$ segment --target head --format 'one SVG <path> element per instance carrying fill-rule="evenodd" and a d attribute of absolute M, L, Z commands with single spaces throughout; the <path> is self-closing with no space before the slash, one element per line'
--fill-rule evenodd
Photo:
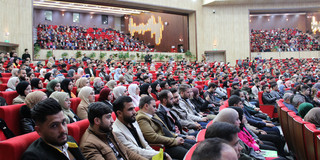
<path fill-rule="evenodd" d="M 239 115 L 237 111 L 231 108 L 226 108 L 222 110 L 221 110 L 213 121 L 216 122 L 227 122 L 236 126 L 239 128 L 241 123 L 240 118 L 239 120 Z"/>
<path fill-rule="evenodd" d="M 291 93 L 285 93 L 283 97 L 285 103 L 286 101 L 287 104 L 291 104 L 291 102 L 293 98 L 294 95 Z"/>
<path fill-rule="evenodd" d="M 106 101 L 106 100 L 111 102 L 113 99 L 112 90 L 108 88 L 105 88 L 100 91 L 100 95 L 98 101 L 103 102 L 101 101 Z"/>
<path fill-rule="evenodd" d="M 192 155 L 191 160 L 236 160 L 238 159 L 237 154 L 230 144 L 225 140 L 218 138 L 209 138 L 211 139 L 206 139 L 198 144 Z"/>
<path fill-rule="evenodd" d="M 150 84 L 148 83 L 144 83 L 144 84 L 140 86 L 140 95 L 145 94 L 150 95 L 151 94 L 152 88 Z"/>
<path fill-rule="evenodd" d="M 170 91 L 172 93 L 173 97 L 173 106 L 175 106 L 179 105 L 179 100 L 180 96 L 177 89 L 173 88 L 171 88 Z"/>
<path fill-rule="evenodd" d="M 208 90 L 208 92 L 212 93 L 216 90 L 217 86 L 215 83 L 209 83 Z"/>
<path fill-rule="evenodd" d="M 298 110 L 298 112 L 301 118 L 304 118 L 307 113 L 313 108 L 313 104 L 305 102 L 301 104 L 300 103 Z"/>
<path fill-rule="evenodd" d="M 25 69 L 19 69 L 18 74 L 19 79 L 24 80 L 25 80 L 26 76 L 27 78 L 27 73 Z"/>
<path fill-rule="evenodd" d="M 130 124 L 136 121 L 136 114 L 135 107 L 133 104 L 131 97 L 127 96 L 120 96 L 120 97 L 116 99 L 113 103 L 113 109 L 117 117 L 122 123 L 126 124 Z"/>
<path fill-rule="evenodd" d="M 12 77 L 8 80 L 7 85 L 7 87 L 12 89 L 15 90 L 16 90 L 16 86 L 18 85 L 20 81 L 18 77 Z"/>
<path fill-rule="evenodd" d="M 79 92 L 78 96 L 81 100 L 82 101 L 87 104 L 89 105 L 91 103 L 95 102 L 95 98 L 94 89 L 90 87 L 84 86 L 86 87 L 81 88 L 80 92 Z"/>
<path fill-rule="evenodd" d="M 229 106 L 233 106 L 243 108 L 243 106 L 244 108 L 243 103 L 240 97 L 236 95 L 232 95 L 232 97 L 231 95 L 228 101 Z"/>
<path fill-rule="evenodd" d="M 225 122 L 215 122 L 214 124 L 209 126 L 206 131 L 205 135 L 205 139 L 214 138 L 219 138 L 223 139 L 227 141 L 229 145 L 231 145 L 237 154 L 238 158 L 240 157 L 240 152 L 243 148 L 242 147 L 239 143 L 239 139 L 238 134 L 240 131 L 240 129 L 233 125 L 229 123 Z"/>
<path fill-rule="evenodd" d="M 157 109 L 155 100 L 151 97 L 149 96 L 145 96 L 141 98 L 139 104 L 139 106 L 140 110 L 141 110 L 149 114 L 154 115 L 156 111 L 156 109 Z"/>
<path fill-rule="evenodd" d="M 63 111 L 64 110 L 69 110 L 70 108 L 71 103 L 70 98 L 68 93 L 64 92 L 58 92 L 57 91 L 53 92 L 50 96 L 50 98 L 52 98 L 56 100 L 60 105 Z"/>
<path fill-rule="evenodd" d="M 160 84 L 161 89 L 165 90 L 163 89 L 169 89 L 169 86 L 167 82 L 165 81 L 164 81 L 160 82 Z"/>
<path fill-rule="evenodd" d="M 113 89 L 114 98 L 116 99 L 121 96 L 128 96 L 128 92 L 126 87 L 122 86 L 118 86 Z"/>
<path fill-rule="evenodd" d="M 16 90 L 19 95 L 22 96 L 26 96 L 30 93 L 32 92 L 31 87 L 31 86 L 28 82 L 24 81 L 21 81 L 21 83 L 20 81 L 16 87 Z"/>
<path fill-rule="evenodd" d="M 101 102 L 97 102 L 90 104 L 88 107 L 88 119 L 90 123 L 90 125 L 94 130 L 99 131 L 103 133 L 108 133 L 112 131 L 112 125 L 114 121 L 111 115 L 112 111 L 107 105 Z"/>
<path fill-rule="evenodd" d="M 192 91 L 191 92 L 191 87 L 189 85 L 185 84 L 181 85 L 180 85 L 179 89 L 179 93 L 181 98 L 186 99 L 190 98 L 191 95 L 190 95 Z"/>
<path fill-rule="evenodd" d="M 60 146 L 64 145 L 67 141 L 67 135 L 68 131 L 67 128 L 66 119 L 62 111 L 61 107 L 57 101 L 51 98 L 46 98 L 48 99 L 43 100 L 36 104 L 32 110 L 31 111 L 31 116 L 32 118 L 35 122 L 35 129 L 42 139 L 48 143 L 56 146 Z"/>
<path fill-rule="evenodd" d="M 296 108 L 298 109 L 299 105 L 305 102 L 305 98 L 301 95 L 298 94 L 294 95 L 294 96 L 292 100 L 292 105 Z"/>
<path fill-rule="evenodd" d="M 262 90 L 264 92 L 265 92 L 269 93 L 270 91 L 269 87 L 267 86 L 269 85 L 263 85 Z"/>
<path fill-rule="evenodd" d="M 25 99 L 25 102 L 27 106 L 31 109 L 38 103 L 43 100 L 47 98 L 47 96 L 44 92 L 40 91 L 34 91 L 36 92 L 32 92 L 27 95 Z"/>
<path fill-rule="evenodd" d="M 164 106 L 170 108 L 174 107 L 173 106 L 173 94 L 168 90 L 163 90 L 159 93 L 158 97 L 159 96 L 160 103 Z"/>

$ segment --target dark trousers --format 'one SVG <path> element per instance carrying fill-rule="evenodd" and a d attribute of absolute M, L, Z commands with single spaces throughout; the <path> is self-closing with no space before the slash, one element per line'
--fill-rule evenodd
<path fill-rule="evenodd" d="M 165 152 L 169 154 L 172 157 L 170 158 L 181 160 L 183 160 L 184 157 L 188 151 L 193 145 L 185 142 L 183 145 L 176 146 L 172 147 L 165 147 Z"/>

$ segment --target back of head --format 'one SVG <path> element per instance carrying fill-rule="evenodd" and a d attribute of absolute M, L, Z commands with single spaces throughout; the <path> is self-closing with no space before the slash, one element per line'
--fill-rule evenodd
<path fill-rule="evenodd" d="M 101 102 L 94 102 L 96 103 L 91 103 L 88 107 L 88 119 L 90 123 L 90 125 L 94 125 L 94 119 L 96 118 L 100 118 L 105 114 L 113 113 L 112 112 L 112 110 L 105 104 Z"/>
<path fill-rule="evenodd" d="M 40 124 L 44 123 L 47 119 L 47 116 L 52 115 L 54 115 L 62 111 L 61 107 L 57 101 L 52 98 L 48 98 L 46 99 L 41 101 L 34 106 L 31 110 L 31 115 L 32 119 L 37 123 L 35 124 Z"/>
<path fill-rule="evenodd" d="M 213 121 L 216 122 L 227 122 L 233 124 L 234 124 L 237 119 L 238 115 L 237 111 L 231 108 L 226 108 L 222 110 L 218 113 L 218 114 L 214 119 Z"/>
<path fill-rule="evenodd" d="M 36 104 L 42 100 L 43 100 L 44 97 L 48 97 L 47 96 L 44 92 L 40 91 L 34 91 L 36 92 L 32 92 L 27 95 L 25 99 L 25 101 L 26 105 L 30 108 L 34 107 Z"/>
<path fill-rule="evenodd" d="M 305 103 L 300 104 L 298 110 L 298 112 L 302 119 L 303 118 L 304 118 L 307 113 L 313 108 L 313 105 L 311 103 L 303 102 Z"/>
<path fill-rule="evenodd" d="M 220 138 L 225 140 L 229 142 L 231 142 L 233 140 L 233 136 L 239 134 L 237 133 L 241 130 L 234 125 L 226 122 L 214 122 L 213 124 L 208 127 L 206 131 L 205 136 L 206 139 L 211 138 Z"/>
<path fill-rule="evenodd" d="M 218 138 L 210 138 L 212 139 L 207 139 L 199 143 L 194 151 L 192 155 L 191 160 L 221 160 L 222 156 L 221 153 L 224 148 L 228 145 L 226 141 L 222 139 Z"/>
<path fill-rule="evenodd" d="M 294 95 L 294 96 L 292 100 L 292 104 L 294 107 L 298 107 L 300 104 L 305 102 L 305 98 L 301 95 L 298 94 Z"/>

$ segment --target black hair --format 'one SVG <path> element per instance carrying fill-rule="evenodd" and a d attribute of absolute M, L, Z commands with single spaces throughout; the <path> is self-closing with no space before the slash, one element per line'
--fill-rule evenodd
<path fill-rule="evenodd" d="M 208 88 L 208 89 L 212 88 L 216 88 L 218 86 L 214 83 L 209 83 Z"/>
<path fill-rule="evenodd" d="M 171 81 L 170 84 L 170 86 L 176 85 L 178 83 L 175 81 Z"/>
<path fill-rule="evenodd" d="M 182 92 L 188 91 L 186 90 L 190 88 L 191 88 L 190 85 L 185 84 L 181 84 L 179 87 L 179 93 Z"/>
<path fill-rule="evenodd" d="M 271 83 L 270 86 L 272 88 L 277 86 L 277 84 L 275 83 Z"/>
<path fill-rule="evenodd" d="M 211 138 L 203 141 L 198 144 L 192 155 L 191 160 L 220 160 L 221 158 L 221 153 L 222 151 L 225 147 L 225 145 L 230 145 L 225 140 L 218 138 Z"/>
<path fill-rule="evenodd" d="M 266 85 L 262 86 L 262 91 L 264 91 L 268 86 L 269 85 Z"/>
<path fill-rule="evenodd" d="M 115 113 L 117 117 L 117 112 L 118 110 L 123 111 L 123 110 L 125 106 L 124 102 L 125 103 L 129 103 L 132 102 L 132 98 L 128 96 L 121 96 L 117 98 L 113 103 L 113 110 Z"/>
<path fill-rule="evenodd" d="M 163 102 L 163 100 L 168 98 L 168 94 L 171 92 L 168 90 L 163 90 L 158 94 L 160 102 Z"/>
<path fill-rule="evenodd" d="M 155 100 L 151 97 L 149 96 L 145 96 L 141 98 L 139 104 L 139 108 L 142 109 L 145 104 L 150 104 L 152 100 Z"/>
<path fill-rule="evenodd" d="M 231 95 L 228 101 L 229 106 L 234 106 L 234 105 L 239 103 L 241 100 L 241 98 L 240 97 L 236 95 L 232 95 L 232 97 Z"/>
<path fill-rule="evenodd" d="M 231 108 L 237 111 L 239 116 L 239 119 L 241 123 L 240 124 L 240 129 L 242 130 L 244 126 L 243 122 L 242 124 L 243 114 L 244 114 L 242 109 L 240 107 L 239 107 L 232 106 L 228 108 Z"/>
<path fill-rule="evenodd" d="M 33 120 L 37 123 L 44 123 L 46 120 L 48 115 L 54 115 L 62 111 L 62 109 L 60 105 L 57 101 L 52 98 L 48 98 L 46 99 L 41 101 L 34 106 L 31 110 L 31 116 Z"/>
<path fill-rule="evenodd" d="M 173 95 L 175 93 L 179 91 L 175 88 L 171 88 L 170 91 Z"/>
<path fill-rule="evenodd" d="M 241 96 L 240 95 L 241 90 L 237 89 L 236 90 L 232 90 L 231 95 Z"/>
<path fill-rule="evenodd" d="M 101 102 L 93 102 L 95 103 L 91 103 L 88 107 L 88 119 L 90 123 L 90 125 L 94 125 L 94 120 L 95 118 L 99 118 L 101 119 L 104 114 L 108 114 L 113 112 L 112 111 L 105 103 Z"/>
<path fill-rule="evenodd" d="M 163 88 L 164 88 L 167 83 L 166 81 L 161 81 L 160 83 L 160 87 Z"/>
<path fill-rule="evenodd" d="M 233 124 L 232 124 L 225 122 L 215 122 L 207 128 L 205 135 L 205 139 L 211 138 L 215 138 L 215 137 L 223 139 L 229 142 L 231 142 L 233 140 L 233 136 L 238 134 L 240 131 L 240 129 L 236 126 Z"/>

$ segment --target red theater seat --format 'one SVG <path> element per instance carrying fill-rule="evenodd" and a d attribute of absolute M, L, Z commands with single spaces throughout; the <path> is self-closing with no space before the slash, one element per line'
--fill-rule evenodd
<path fill-rule="evenodd" d="M 7 83 L 10 78 L 11 77 L 2 77 L 1 79 L 0 77 L 0 81 L 3 83 Z"/>
<path fill-rule="evenodd" d="M 292 122 L 293 130 L 293 142 L 294 152 L 297 158 L 302 160 L 304 159 L 308 159 L 307 156 L 304 143 L 304 133 L 303 128 L 304 130 L 304 124 L 308 123 L 304 121 L 303 121 L 301 117 L 297 116 L 295 117 L 294 117 Z"/>
<path fill-rule="evenodd" d="M 203 141 L 205 138 L 205 134 L 207 129 L 203 129 L 199 131 L 196 137 L 196 141 L 199 142 Z"/>
<path fill-rule="evenodd" d="M 71 98 L 70 101 L 71 101 L 70 108 L 76 113 L 77 112 L 77 108 L 79 104 L 81 101 L 82 100 L 78 97 L 74 98 Z"/>
<path fill-rule="evenodd" d="M 14 98 L 15 98 L 19 95 L 18 94 L 16 91 L 7 91 L 3 92 L 0 92 L 0 96 L 4 98 L 9 106 L 10 105 L 11 105 Z"/>
<path fill-rule="evenodd" d="M 13 75 L 10 73 L 1 73 L 2 77 L 11 77 Z"/>
<path fill-rule="evenodd" d="M 265 105 L 262 100 L 262 96 L 263 92 L 261 91 L 262 92 L 258 92 L 258 95 L 260 107 L 261 111 L 267 114 L 269 114 L 267 115 L 271 118 L 277 117 L 277 114 L 274 113 L 274 106 L 272 105 Z"/>
<path fill-rule="evenodd" d="M 196 144 L 192 146 L 186 154 L 183 160 L 191 160 L 191 158 L 195 149 L 197 148 L 195 147 L 199 144 L 197 142 Z"/>
<path fill-rule="evenodd" d="M 8 87 L 7 88 L 7 83 L 2 83 L 4 84 L 0 84 L 0 91 L 5 91 Z"/>
<path fill-rule="evenodd" d="M 313 159 L 312 160 L 316 159 L 317 154 L 316 149 L 316 145 L 317 135 L 319 135 L 320 133 L 319 129 L 318 131 L 314 124 L 305 124 L 304 127 L 304 136 L 306 152 L 309 160 Z"/>
<path fill-rule="evenodd" d="M 20 160 L 22 155 L 32 142 L 33 142 L 40 137 L 39 136 L 37 133 L 38 132 L 34 132 L 30 133 L 15 137 L 12 138 L 1 142 L 0 145 L 0 159 L 3 160 Z"/>
<path fill-rule="evenodd" d="M 20 117 L 19 113 L 21 106 L 26 105 L 24 104 L 17 104 L 19 105 L 15 105 L 1 106 L 0 109 L 0 118 L 1 118 L 6 122 L 9 129 L 16 135 L 20 135 Z"/>
<path fill-rule="evenodd" d="M 88 119 L 85 119 L 83 120 L 69 124 L 68 125 L 68 134 L 72 136 L 77 142 L 78 143 L 80 143 L 80 140 L 85 131 L 88 127 L 89 126 L 89 122 Z"/>

